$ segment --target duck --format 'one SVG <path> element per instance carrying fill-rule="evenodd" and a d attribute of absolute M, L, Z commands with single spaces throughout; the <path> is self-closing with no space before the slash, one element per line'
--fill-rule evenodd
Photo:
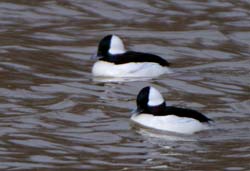
<path fill-rule="evenodd" d="M 187 108 L 182 108 L 174 106 L 167 106 L 165 101 L 163 97 L 159 91 L 155 88 L 151 86 L 144 87 L 138 94 L 136 100 L 137 106 L 136 110 L 131 117 L 131 120 L 135 123 L 141 125 L 145 127 L 152 128 L 158 130 L 171 132 L 183 134 L 192 134 L 204 130 L 211 128 L 211 123 L 214 121 L 201 113 L 195 110 Z"/>
<path fill-rule="evenodd" d="M 98 59 L 94 64 L 92 68 L 92 72 L 93 76 L 100 77 L 128 77 L 126 78 L 135 77 L 157 77 L 163 74 L 168 73 L 173 73 L 169 68 L 170 63 L 166 60 L 159 56 L 149 53 L 130 51 L 126 51 L 122 40 L 119 36 L 112 34 L 114 35 L 108 35 L 103 38 L 99 43 L 98 47 L 97 54 L 93 55 L 92 58 Z"/>

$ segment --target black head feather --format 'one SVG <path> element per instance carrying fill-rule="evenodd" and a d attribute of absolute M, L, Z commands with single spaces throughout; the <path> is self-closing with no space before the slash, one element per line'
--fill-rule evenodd
<path fill-rule="evenodd" d="M 112 35 L 108 35 L 106 36 L 99 42 L 97 56 L 102 57 L 108 56 L 109 53 L 108 52 L 110 48 L 111 41 Z"/>

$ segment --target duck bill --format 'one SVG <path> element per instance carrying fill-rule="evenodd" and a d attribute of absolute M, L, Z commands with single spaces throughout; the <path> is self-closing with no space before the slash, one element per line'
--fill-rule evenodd
<path fill-rule="evenodd" d="M 139 108 L 135 108 L 137 109 L 134 109 L 131 111 L 132 115 L 132 117 L 136 116 L 143 111 Z"/>
<path fill-rule="evenodd" d="M 97 59 L 102 58 L 96 54 L 94 54 L 91 56 L 91 60 L 99 60 Z"/>

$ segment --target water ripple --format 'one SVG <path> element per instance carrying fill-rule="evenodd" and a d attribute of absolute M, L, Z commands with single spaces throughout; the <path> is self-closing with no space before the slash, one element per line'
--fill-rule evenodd
<path fill-rule="evenodd" d="M 74 0 L 54 1 L 50 0 L 38 1 L 14 1 L 2 0 L 0 4 L 0 79 L 1 83 L 0 90 L 0 161 L 0 170 L 152 170 L 186 170 L 249 170 L 249 142 L 249 104 L 249 92 L 250 78 L 249 65 L 250 25 L 249 10 L 250 4 L 248 0 L 230 1 L 197 1 L 193 0 L 165 1 L 117 1 L 113 0 L 99 1 L 86 1 Z M 172 65 L 173 73 L 151 80 L 146 79 L 134 80 L 97 79 L 91 76 L 91 68 L 94 62 L 90 60 L 90 56 L 96 52 L 99 40 L 106 34 L 120 34 L 125 42 L 127 49 L 132 50 L 150 52 L 161 56 L 169 61 Z M 146 85 L 156 86 L 163 94 L 168 104 L 196 109 L 216 121 L 213 129 L 188 136 L 183 136 L 158 132 L 137 127 L 130 122 L 131 110 L 136 107 L 136 96 L 139 90 Z"/>

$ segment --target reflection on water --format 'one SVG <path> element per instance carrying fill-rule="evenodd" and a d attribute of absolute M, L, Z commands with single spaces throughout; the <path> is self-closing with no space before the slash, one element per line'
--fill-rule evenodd
<path fill-rule="evenodd" d="M 53 0 L 35 1 L 14 1 L 2 0 L 0 4 L 0 129 L 0 162 L 0 170 L 63 170 L 75 169 L 88 170 L 136 170 L 140 169 L 149 170 L 214 170 L 249 170 L 250 137 L 249 132 L 250 128 L 249 71 L 250 61 L 249 57 L 250 33 L 250 4 L 248 0 L 230 1 L 200 1 L 190 0 L 168 1 L 115 1 L 111 0 L 101 1 L 87 1 L 73 0 L 57 1 Z M 157 134 L 138 129 L 131 125 L 130 112 L 135 106 L 135 99 L 139 90 L 147 85 L 153 85 L 162 92 L 169 105 L 189 106 L 202 112 L 216 121 L 216 125 L 213 129 L 205 131 L 186 137 L 175 135 Z M 96 47 L 100 39 L 104 36 L 113 33 L 120 35 L 129 49 L 154 53 L 163 57 L 172 63 L 173 73 L 155 79 L 143 80 L 107 80 L 92 78 L 90 73 L 93 62 L 90 58 L 92 54 L 96 52 Z"/>

